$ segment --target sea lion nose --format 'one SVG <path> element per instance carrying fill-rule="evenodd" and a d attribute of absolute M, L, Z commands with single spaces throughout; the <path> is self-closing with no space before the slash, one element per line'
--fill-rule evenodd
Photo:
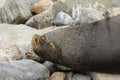
<path fill-rule="evenodd" d="M 32 36 L 32 38 L 31 43 L 33 48 L 37 48 L 38 42 L 38 35 L 36 34 Z"/>

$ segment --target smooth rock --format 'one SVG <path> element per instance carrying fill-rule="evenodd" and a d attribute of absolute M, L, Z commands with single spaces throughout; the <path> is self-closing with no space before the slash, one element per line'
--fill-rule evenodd
<path fill-rule="evenodd" d="M 18 60 L 22 58 L 26 58 L 26 53 L 33 53 L 34 56 L 33 50 L 31 44 L 31 39 L 34 34 L 39 34 L 41 35 L 50 31 L 57 29 L 58 28 L 54 27 L 47 28 L 43 30 L 38 30 L 25 25 L 16 25 L 4 24 L 0 24 L 0 61 L 16 60 Z"/>
<path fill-rule="evenodd" d="M 40 0 L 39 2 L 33 5 L 31 11 L 33 14 L 37 14 L 41 13 L 46 10 L 52 7 L 53 3 L 51 0 Z"/>
<path fill-rule="evenodd" d="M 1 62 L 0 65 L 0 74 L 1 72 L 0 76 L 0 80 L 49 80 L 49 70 L 44 66 L 43 65 L 31 60 L 21 60 L 19 61 L 4 62 Z"/>
<path fill-rule="evenodd" d="M 14 24 L 25 23 L 32 15 L 30 11 L 30 10 L 29 6 L 25 6 L 27 5 L 25 1 L 26 0 L 3 0 L 0 4 L 0 23 L 9 23 Z"/>
<path fill-rule="evenodd" d="M 59 12 L 55 17 L 53 23 L 55 25 L 60 26 L 67 25 L 71 25 L 74 21 L 71 16 L 70 17 L 67 13 L 61 12 Z"/>
<path fill-rule="evenodd" d="M 79 74 L 75 74 L 74 76 L 73 74 L 72 80 L 91 80 L 90 76 Z"/>
<path fill-rule="evenodd" d="M 62 72 L 55 72 L 51 75 L 50 80 L 66 80 L 66 74 Z"/>
<path fill-rule="evenodd" d="M 104 73 L 92 72 L 91 74 L 92 80 L 120 80 L 120 74 L 116 74 Z"/>

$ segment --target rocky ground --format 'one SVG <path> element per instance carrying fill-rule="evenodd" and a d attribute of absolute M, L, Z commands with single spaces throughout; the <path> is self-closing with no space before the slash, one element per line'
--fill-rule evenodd
<path fill-rule="evenodd" d="M 120 14 L 120 1 L 118 0 L 0 0 L 0 80 L 120 80 L 120 74 L 105 73 L 97 72 L 84 72 L 74 71 L 64 66 L 51 63 L 52 62 L 45 61 L 41 58 L 36 55 L 35 54 L 32 48 L 31 43 L 32 36 L 35 34 L 43 35 L 43 34 L 62 28 L 61 26 L 73 26 L 81 25 L 94 22 L 102 19 L 106 19 Z"/>

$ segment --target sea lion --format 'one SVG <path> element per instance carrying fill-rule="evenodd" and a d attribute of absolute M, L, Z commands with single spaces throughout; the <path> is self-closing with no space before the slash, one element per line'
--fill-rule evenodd
<path fill-rule="evenodd" d="M 119 24 L 120 19 L 120 15 L 111 18 L 107 20 L 106 19 L 98 21 L 95 22 L 90 24 L 84 25 L 82 25 L 78 27 L 61 27 L 61 29 L 49 32 L 42 36 L 35 34 L 32 39 L 32 45 L 34 50 L 37 55 L 42 57 L 43 59 L 59 64 L 63 64 L 61 65 L 67 66 L 75 70 L 87 71 L 96 70 L 104 70 L 115 69 L 120 67 L 120 22 Z"/>

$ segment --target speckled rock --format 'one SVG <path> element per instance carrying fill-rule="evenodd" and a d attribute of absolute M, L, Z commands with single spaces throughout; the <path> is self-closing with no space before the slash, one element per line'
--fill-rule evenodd
<path fill-rule="evenodd" d="M 40 14 L 38 14 L 34 16 L 29 20 L 25 23 L 27 25 L 35 28 L 42 29 L 48 27 L 53 26 L 53 21 L 54 15 L 52 11 L 50 10 L 52 9 L 49 9 Z"/>

